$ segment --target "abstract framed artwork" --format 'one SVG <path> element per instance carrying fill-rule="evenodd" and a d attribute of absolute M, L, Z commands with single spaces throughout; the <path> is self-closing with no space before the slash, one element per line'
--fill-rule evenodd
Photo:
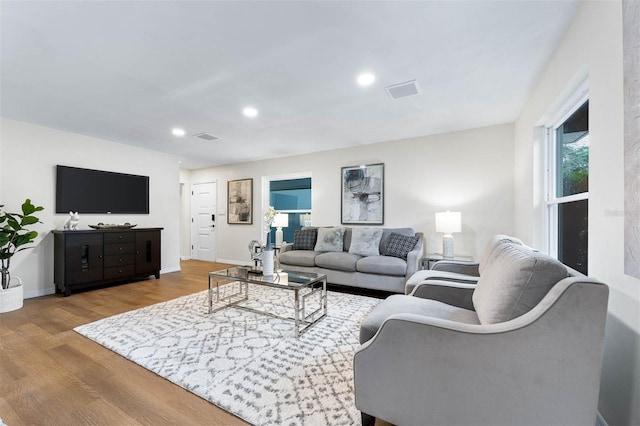
<path fill-rule="evenodd" d="M 227 224 L 252 224 L 253 212 L 253 179 L 249 178 L 248 179 L 244 179 L 228 181 L 227 195 L 228 199 L 227 208 Z"/>
<path fill-rule="evenodd" d="M 624 96 L 624 210 L 624 273 L 640 279 L 640 117 L 640 33 L 638 29 L 640 25 L 640 2 L 625 0 L 623 4 L 623 64 L 624 80 L 623 84 Z"/>
<path fill-rule="evenodd" d="M 353 224 L 384 225 L 384 164 L 379 164 L 345 167 L 341 168 L 341 224 Z"/>

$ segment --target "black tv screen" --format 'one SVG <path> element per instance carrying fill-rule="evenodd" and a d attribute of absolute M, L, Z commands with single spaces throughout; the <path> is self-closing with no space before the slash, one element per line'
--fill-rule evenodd
<path fill-rule="evenodd" d="M 102 214 L 108 213 L 119 214 L 149 214 L 149 176 L 144 176 L 56 165 L 56 213 L 66 213 L 70 212 Z"/>

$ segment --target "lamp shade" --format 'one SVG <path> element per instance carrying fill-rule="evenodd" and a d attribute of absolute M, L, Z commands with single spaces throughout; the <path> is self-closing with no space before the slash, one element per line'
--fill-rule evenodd
<path fill-rule="evenodd" d="M 436 232 L 439 232 L 447 234 L 461 232 L 461 212 L 453 212 L 448 211 L 444 212 L 437 212 L 435 215 L 435 222 Z"/>
<path fill-rule="evenodd" d="M 277 213 L 274 218 L 273 224 L 272 226 L 277 228 L 288 227 L 288 214 L 284 213 Z"/>

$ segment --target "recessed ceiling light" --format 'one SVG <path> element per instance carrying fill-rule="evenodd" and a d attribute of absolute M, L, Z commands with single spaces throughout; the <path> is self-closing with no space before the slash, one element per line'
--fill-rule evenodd
<path fill-rule="evenodd" d="M 375 80 L 375 76 L 371 73 L 363 73 L 357 77 L 357 83 L 362 86 L 368 86 L 372 84 Z"/>
<path fill-rule="evenodd" d="M 252 107 L 245 107 L 243 110 L 243 114 L 248 117 L 250 117 L 252 118 L 257 116 L 258 115 L 258 111 L 256 108 Z"/>
<path fill-rule="evenodd" d="M 179 128 L 175 128 L 173 129 L 172 130 L 172 134 L 175 136 L 181 137 L 185 135 L 186 133 L 184 129 Z"/>

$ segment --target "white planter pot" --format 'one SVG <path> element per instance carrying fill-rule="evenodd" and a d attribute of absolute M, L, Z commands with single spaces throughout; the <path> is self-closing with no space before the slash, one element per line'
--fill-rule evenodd
<path fill-rule="evenodd" d="M 12 287 L 10 282 L 10 288 L 4 289 L 0 288 L 0 313 L 4 313 L 14 311 L 19 309 L 23 307 L 23 287 L 21 279 L 18 277 L 12 277 L 11 280 L 16 280 L 19 284 Z"/>

